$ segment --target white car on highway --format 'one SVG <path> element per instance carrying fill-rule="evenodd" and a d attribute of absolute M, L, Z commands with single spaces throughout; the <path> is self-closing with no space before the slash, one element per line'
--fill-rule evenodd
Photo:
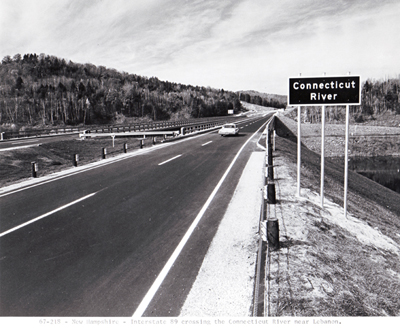
<path fill-rule="evenodd" d="M 232 135 L 238 135 L 239 131 L 239 129 L 236 124 L 229 123 L 222 126 L 222 127 L 218 132 L 221 136 Z"/>

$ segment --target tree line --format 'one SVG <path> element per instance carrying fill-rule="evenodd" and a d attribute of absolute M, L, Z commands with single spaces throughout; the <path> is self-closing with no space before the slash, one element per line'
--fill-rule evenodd
<path fill-rule="evenodd" d="M 392 78 L 393 79 L 375 80 L 368 79 L 362 83 L 361 94 L 361 104 L 354 106 L 355 105 L 349 106 L 350 116 L 356 123 L 360 123 L 378 118 L 383 114 L 400 114 L 400 79 Z M 326 120 L 329 122 L 343 122 L 345 119 L 345 106 L 326 106 Z M 321 121 L 321 107 L 312 107 L 307 106 L 302 107 L 303 111 L 304 120 L 312 123 Z"/>
<path fill-rule="evenodd" d="M 239 98 L 241 102 L 242 101 L 253 104 L 266 107 L 270 107 L 280 109 L 285 109 L 286 107 L 286 103 L 276 99 L 272 97 L 263 97 L 259 95 L 256 94 L 244 93 L 243 92 L 239 94 Z"/>
<path fill-rule="evenodd" d="M 0 123 L 13 123 L 23 125 L 68 125 L 106 123 L 111 123 L 115 118 L 116 114 L 121 114 L 127 117 L 151 120 L 167 120 L 171 118 L 177 118 L 223 116 L 228 114 L 228 109 L 233 109 L 237 114 L 241 109 L 239 98 L 235 93 L 214 88 L 194 86 L 162 81 L 155 77 L 149 78 L 91 64 L 80 64 L 44 54 L 27 54 L 23 55 L 17 54 L 12 57 L 8 56 L 4 57 L 0 65 Z"/>
<path fill-rule="evenodd" d="M 194 117 L 196 118 L 227 115 L 229 109 L 234 109 L 235 114 L 241 110 L 241 101 L 272 108 L 286 108 L 286 103 L 280 98 L 267 97 L 263 94 L 241 92 L 237 93 L 212 88 L 187 85 L 160 80 L 155 77 L 149 78 L 87 63 L 80 64 L 43 54 L 5 56 L 0 65 L 0 125 L 6 123 L 32 126 L 37 125 L 68 125 L 106 123 L 113 123 L 117 114 L 140 120 L 163 120 Z M 400 79 L 386 79 L 384 80 L 366 80 L 362 85 L 361 106 L 351 106 L 351 114 L 356 122 L 362 122 L 386 112 L 400 114 Z M 342 107 L 328 107 L 328 121 L 341 121 L 344 116 Z M 320 107 L 304 107 L 308 122 L 319 121 Z"/>
<path fill-rule="evenodd" d="M 383 113 L 388 111 L 396 114 L 400 114 L 400 75 L 398 79 L 387 79 L 378 81 L 366 80 L 363 85 L 361 95 L 362 96 L 361 105 L 355 114 L 356 120 L 363 121 L 365 118 L 378 116 Z"/>

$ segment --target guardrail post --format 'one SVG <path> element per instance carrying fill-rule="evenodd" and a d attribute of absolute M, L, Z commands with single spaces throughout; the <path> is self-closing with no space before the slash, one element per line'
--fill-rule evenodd
<path fill-rule="evenodd" d="M 31 162 L 31 165 L 32 177 L 35 178 L 37 177 L 38 166 L 36 162 Z"/>
<path fill-rule="evenodd" d="M 74 166 L 78 166 L 79 156 L 78 154 L 74 154 L 74 158 L 73 162 Z"/>
<path fill-rule="evenodd" d="M 153 136 L 152 143 L 154 146 L 156 143 L 156 136 Z"/>
<path fill-rule="evenodd" d="M 140 139 L 140 147 L 142 150 L 143 146 L 144 142 L 143 144 L 144 139 Z"/>
<path fill-rule="evenodd" d="M 185 134 L 185 128 L 183 127 L 181 127 L 180 134 L 183 135 Z"/>
<path fill-rule="evenodd" d="M 6 132 L 1 132 L 1 140 L 5 139 L 4 138 L 4 133 Z"/>
<path fill-rule="evenodd" d="M 127 153 L 128 146 L 127 143 L 124 143 L 123 147 L 124 153 Z"/>
<path fill-rule="evenodd" d="M 271 182 L 268 182 L 267 187 L 267 200 L 269 204 L 276 204 L 276 199 L 275 184 L 272 180 Z"/>
<path fill-rule="evenodd" d="M 268 178 L 272 180 L 274 177 L 273 169 L 273 165 L 268 165 Z"/>
<path fill-rule="evenodd" d="M 106 159 L 107 153 L 107 149 L 106 148 L 102 148 L 102 158 L 105 159 Z"/>
<path fill-rule="evenodd" d="M 268 148 L 267 146 L 268 152 L 268 163 L 271 167 L 273 164 L 272 148 L 271 144 L 268 144 Z"/>
<path fill-rule="evenodd" d="M 279 226 L 278 219 L 276 218 L 269 218 L 267 221 L 267 238 L 268 246 L 273 249 L 279 249 L 280 245 L 279 244 Z"/>

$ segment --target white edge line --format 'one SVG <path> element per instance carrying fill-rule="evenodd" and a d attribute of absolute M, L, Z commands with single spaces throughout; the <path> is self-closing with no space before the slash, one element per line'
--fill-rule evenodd
<path fill-rule="evenodd" d="M 212 141 L 208 141 L 210 142 L 207 142 L 201 145 L 202 146 L 208 145 L 208 144 L 212 143 Z"/>
<path fill-rule="evenodd" d="M 74 204 L 79 203 L 79 202 L 91 197 L 97 193 L 97 192 L 90 194 L 74 201 L 58 208 L 54 210 L 35 218 L 31 220 L 20 225 L 10 229 L 0 234 L 0 237 L 15 231 L 18 229 L 37 221 L 50 215 L 69 207 Z"/>
<path fill-rule="evenodd" d="M 18 141 L 20 142 L 12 142 L 11 145 L 23 144 L 27 141 Z M 38 139 L 32 139 L 34 140 L 30 140 L 27 142 L 36 142 L 40 140 Z"/>
<path fill-rule="evenodd" d="M 12 150 L 27 148 L 33 147 L 40 146 L 40 144 L 30 144 L 32 145 L 27 145 L 21 146 L 11 147 L 0 149 L 0 152 Z"/>
<path fill-rule="evenodd" d="M 262 146 L 259 142 L 260 141 L 262 137 L 260 137 L 260 138 L 257 142 L 257 146 L 262 149 L 266 151 L 267 150 L 266 147 Z M 266 123 L 267 124 L 263 132 L 263 134 L 266 134 L 268 126 L 270 121 L 272 121 L 272 117 L 273 118 L 272 116 Z"/>
<path fill-rule="evenodd" d="M 259 140 L 257 143 L 257 146 L 265 151 L 268 150 L 266 148 L 259 143 Z"/>
<path fill-rule="evenodd" d="M 65 178 L 88 171 L 105 166 L 133 157 L 147 153 L 151 150 L 147 149 L 145 150 L 139 150 L 129 154 L 125 155 L 121 154 L 121 155 L 114 158 L 98 161 L 81 166 L 81 168 L 69 168 L 65 170 L 66 174 L 62 174 L 59 172 L 50 174 L 48 178 L 43 177 L 38 179 L 42 179 L 43 181 L 31 184 L 28 184 L 25 186 L 8 191 L 9 192 L 0 193 L 0 198 L 9 195 L 32 188 Z M 156 148 L 163 147 L 163 145 L 154 147 Z"/>
<path fill-rule="evenodd" d="M 165 161 L 158 164 L 158 165 L 162 165 L 171 161 L 175 159 L 180 157 L 182 154 L 178 155 Z"/>
<path fill-rule="evenodd" d="M 167 262 L 154 282 L 137 308 L 132 317 L 141 317 L 145 311 L 167 275 L 178 257 L 183 248 L 189 239 L 194 230 L 210 204 L 215 196 L 220 187 L 230 171 L 237 159 L 240 154 L 249 141 L 256 135 L 265 123 L 248 139 L 237 153 L 235 157 L 231 163 L 207 200 L 180 242 Z"/>

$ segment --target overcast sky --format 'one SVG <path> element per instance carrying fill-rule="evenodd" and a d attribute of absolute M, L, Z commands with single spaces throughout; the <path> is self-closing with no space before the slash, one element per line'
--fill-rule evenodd
<path fill-rule="evenodd" d="M 322 76 L 325 71 L 328 76 L 346 75 L 348 71 L 353 75 L 360 75 L 362 80 L 400 77 L 400 1 L 396 0 L 183 0 L 0 0 L 0 60 L 7 55 L 33 53 L 51 55 L 78 63 L 89 63 L 149 77 L 155 76 L 162 80 L 187 84 L 220 88 L 231 91 L 252 90 L 269 93 L 288 94 L 288 77 L 307 76 Z"/>

